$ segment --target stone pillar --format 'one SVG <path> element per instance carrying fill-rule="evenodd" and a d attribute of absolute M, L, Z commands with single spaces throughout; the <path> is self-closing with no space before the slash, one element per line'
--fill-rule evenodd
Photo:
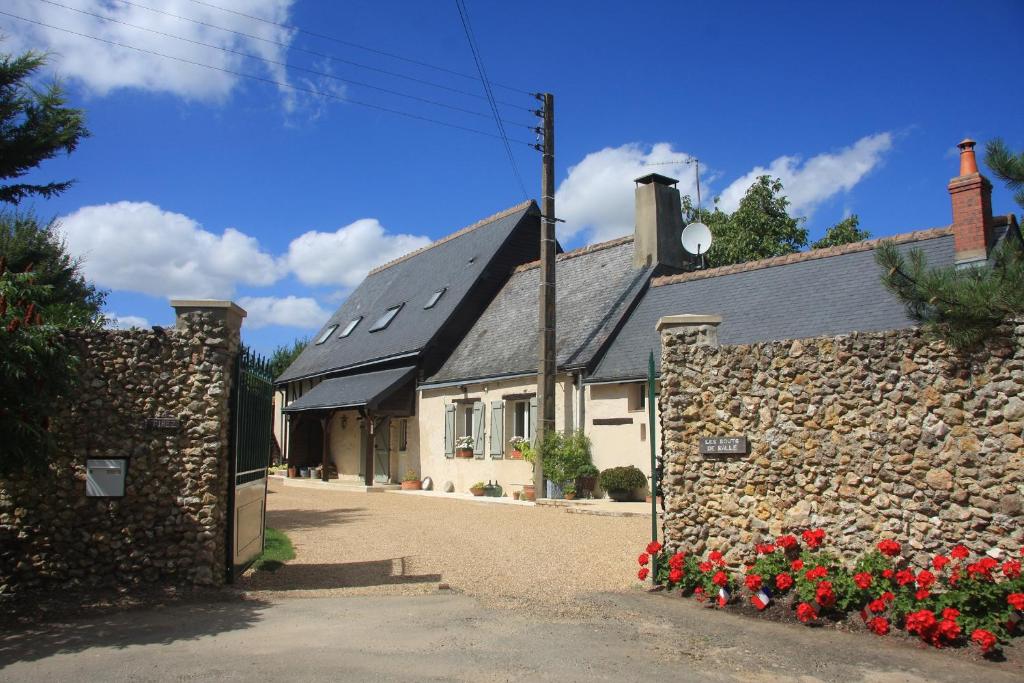
<path fill-rule="evenodd" d="M 718 346 L 718 334 L 717 329 L 723 318 L 719 315 L 689 314 L 682 314 L 661 317 L 658 321 L 656 327 L 662 338 L 662 347 L 665 348 L 666 337 L 683 337 L 690 345 L 707 346 Z"/>

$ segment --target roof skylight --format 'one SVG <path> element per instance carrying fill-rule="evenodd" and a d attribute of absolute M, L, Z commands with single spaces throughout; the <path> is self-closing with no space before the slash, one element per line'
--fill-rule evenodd
<path fill-rule="evenodd" d="M 354 330 L 362 319 L 362 316 L 358 316 L 350 321 L 342 331 L 339 335 L 339 339 L 344 338 L 350 335 Z"/>
<path fill-rule="evenodd" d="M 445 293 L 447 288 L 442 288 L 437 291 L 433 293 L 424 306 L 424 309 L 429 309 L 434 307 Z"/>
<path fill-rule="evenodd" d="M 338 324 L 334 324 L 327 328 L 316 341 L 315 344 L 318 345 L 322 344 L 328 340 L 334 331 L 338 328 Z"/>
<path fill-rule="evenodd" d="M 404 303 L 388 308 L 378 319 L 369 330 L 369 332 L 375 332 L 387 328 L 404 305 Z"/>

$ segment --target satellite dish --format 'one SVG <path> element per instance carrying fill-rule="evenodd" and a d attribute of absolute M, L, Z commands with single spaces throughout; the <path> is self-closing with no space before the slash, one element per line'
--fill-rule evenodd
<path fill-rule="evenodd" d="M 706 253 L 710 247 L 712 242 L 712 234 L 708 226 L 700 222 L 695 222 L 686 226 L 682 232 L 682 244 L 684 249 L 688 252 L 695 255 L 700 255 Z"/>

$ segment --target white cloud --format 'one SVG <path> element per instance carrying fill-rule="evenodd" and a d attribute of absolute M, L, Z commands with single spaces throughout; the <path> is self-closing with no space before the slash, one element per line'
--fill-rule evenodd
<path fill-rule="evenodd" d="M 792 215 L 810 216 L 821 203 L 837 194 L 851 189 L 882 162 L 885 153 L 891 149 L 893 142 L 892 133 L 884 132 L 861 138 L 852 145 L 836 152 L 819 154 L 802 163 L 798 156 L 782 156 L 775 159 L 766 167 L 759 166 L 732 182 L 720 195 L 720 209 L 729 212 L 735 210 L 749 187 L 754 183 L 757 177 L 765 174 L 781 179 L 785 194 L 792 203 L 789 210 Z"/>
<path fill-rule="evenodd" d="M 696 196 L 694 168 L 681 162 L 690 156 L 685 152 L 674 150 L 670 143 L 661 142 L 654 145 L 648 150 L 638 144 L 632 143 L 613 148 L 609 147 L 589 154 L 579 163 L 569 168 L 568 175 L 560 184 L 556 193 L 557 214 L 567 222 L 558 226 L 559 237 L 565 241 L 582 231 L 587 231 L 587 241 L 591 243 L 603 241 L 632 233 L 634 229 L 634 179 L 654 172 L 679 179 L 679 190 L 684 195 Z"/>
<path fill-rule="evenodd" d="M 8 0 L 4 10 L 34 21 L 121 44 L 130 45 L 223 69 L 259 75 L 283 82 L 288 82 L 286 68 L 223 51 L 229 49 L 284 63 L 293 35 L 290 30 L 184 0 L 143 3 L 166 13 L 155 12 L 141 7 L 109 2 L 60 2 L 66 5 L 122 22 L 116 23 L 37 0 Z M 100 96 L 122 87 L 170 93 L 190 99 L 216 101 L 225 99 L 240 78 L 234 75 L 102 42 L 45 26 L 10 19 L 6 22 L 18 28 L 6 38 L 5 51 L 17 53 L 29 48 L 41 49 L 52 53 L 51 66 L 63 77 L 80 82 Z M 286 23 L 293 0 L 218 0 L 218 5 L 278 23 Z M 222 48 L 211 48 L 124 25 L 130 24 Z M 251 38 L 173 17 L 172 14 L 255 36 Z M 284 89 L 286 104 L 290 105 L 294 95 L 290 89 Z"/>
<path fill-rule="evenodd" d="M 244 322 L 246 326 L 254 329 L 272 325 L 314 329 L 322 325 L 331 313 L 324 309 L 312 297 L 297 297 L 291 295 L 283 298 L 275 297 L 241 297 L 237 303 L 248 312 Z"/>
<path fill-rule="evenodd" d="M 257 240 L 233 228 L 228 228 L 220 235 L 209 232 L 188 216 L 167 211 L 149 202 L 123 202 L 85 207 L 59 219 L 71 253 L 84 259 L 83 267 L 86 277 L 103 287 L 169 297 L 226 298 L 232 295 L 237 284 L 270 285 L 283 275 L 282 266 L 269 254 L 261 250 Z"/>
<path fill-rule="evenodd" d="M 117 329 L 131 329 L 133 328 L 146 329 L 151 327 L 149 321 L 144 317 L 129 315 L 121 315 L 114 313 L 108 313 L 106 314 L 108 328 Z"/>
<path fill-rule="evenodd" d="M 302 283 L 314 285 L 341 285 L 347 287 L 356 287 L 372 268 L 429 244 L 431 240 L 426 237 L 407 234 L 389 234 L 376 219 L 360 219 L 333 232 L 308 231 L 290 243 L 288 252 L 284 259 L 290 269 Z"/>

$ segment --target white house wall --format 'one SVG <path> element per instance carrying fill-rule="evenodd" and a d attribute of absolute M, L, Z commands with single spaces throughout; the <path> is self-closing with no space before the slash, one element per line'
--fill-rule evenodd
<path fill-rule="evenodd" d="M 634 465 L 646 474 L 650 475 L 650 435 L 648 429 L 648 414 L 646 409 L 631 410 L 630 393 L 637 390 L 637 383 L 599 384 L 585 386 L 586 406 L 586 418 L 585 433 L 591 438 L 593 463 L 600 471 L 615 466 Z M 601 420 L 631 418 L 632 424 L 599 424 Z M 660 437 L 655 434 L 656 453 L 660 454 Z M 655 425 L 660 424 L 660 414 L 656 404 Z"/>

